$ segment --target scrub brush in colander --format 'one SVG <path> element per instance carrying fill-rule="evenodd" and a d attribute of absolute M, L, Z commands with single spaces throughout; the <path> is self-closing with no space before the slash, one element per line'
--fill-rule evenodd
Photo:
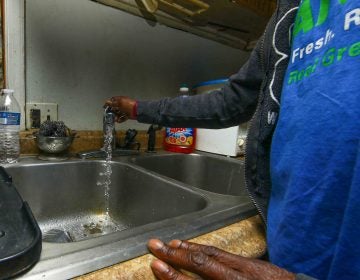
<path fill-rule="evenodd" d="M 61 137 L 65 137 L 70 135 L 71 133 L 70 129 L 65 125 L 63 121 L 53 121 L 47 120 L 40 125 L 39 134 L 40 135 L 44 136 Z"/>

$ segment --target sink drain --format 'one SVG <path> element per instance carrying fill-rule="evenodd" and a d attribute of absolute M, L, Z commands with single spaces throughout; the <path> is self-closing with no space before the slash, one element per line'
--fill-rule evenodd
<path fill-rule="evenodd" d="M 88 224 L 83 225 L 84 230 L 90 234 L 102 234 L 103 232 L 103 225 L 99 224 L 103 221 L 100 221 L 100 223 L 96 223 L 92 222 Z"/>

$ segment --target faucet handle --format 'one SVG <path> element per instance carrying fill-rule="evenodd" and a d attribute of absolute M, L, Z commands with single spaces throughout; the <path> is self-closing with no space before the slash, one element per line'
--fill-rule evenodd
<path fill-rule="evenodd" d="M 138 133 L 136 129 L 128 129 L 126 132 L 124 142 L 124 144 L 119 147 L 122 149 L 126 149 L 130 150 L 135 146 L 138 151 L 140 148 L 140 143 L 135 140 L 135 138 Z"/>
<path fill-rule="evenodd" d="M 147 132 L 148 136 L 148 145 L 147 152 L 152 153 L 156 152 L 155 151 L 156 133 L 157 130 L 161 130 L 162 128 L 162 126 L 154 124 L 151 124 Z"/>

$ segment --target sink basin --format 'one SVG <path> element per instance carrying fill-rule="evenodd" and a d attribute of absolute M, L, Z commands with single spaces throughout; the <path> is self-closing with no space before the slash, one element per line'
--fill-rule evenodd
<path fill-rule="evenodd" d="M 98 184 L 99 178 L 99 173 L 103 172 L 104 161 L 87 161 L 85 162 L 67 162 L 52 164 L 38 164 L 10 167 L 6 170 L 13 178 L 14 183 L 21 196 L 28 202 L 43 233 L 61 234 L 58 238 L 54 236 L 48 236 L 47 241 L 54 242 L 65 242 L 82 240 L 113 232 L 135 227 L 201 210 L 206 206 L 205 198 L 187 189 L 172 185 L 165 181 L 118 162 L 111 162 L 112 173 L 108 201 L 106 201 L 104 187 Z M 62 238 L 61 231 L 65 232 L 67 238 Z M 106 213 L 106 204 L 108 204 L 108 217 Z"/>
<path fill-rule="evenodd" d="M 246 193 L 242 174 L 243 162 L 218 156 L 207 156 L 203 154 L 194 154 L 188 155 L 164 153 L 164 154 L 129 156 L 115 158 L 106 166 L 106 162 L 101 160 L 86 160 L 74 159 L 56 162 L 47 162 L 32 158 L 21 158 L 19 163 L 3 166 L 13 179 L 13 183 L 23 199 L 27 201 L 43 233 L 43 248 L 40 260 L 31 270 L 22 275 L 21 279 L 68 279 L 148 253 L 146 244 L 149 239 L 155 237 L 167 241 L 175 238 L 188 239 L 252 216 L 257 213 Z M 111 182 L 105 178 L 107 167 L 112 167 Z"/>
<path fill-rule="evenodd" d="M 202 154 L 180 154 L 169 153 L 157 155 L 133 158 L 132 162 L 144 168 L 181 182 L 207 191 L 226 195 L 243 196 L 247 196 L 244 178 L 244 166 L 242 162 L 238 160 L 221 157 Z"/>

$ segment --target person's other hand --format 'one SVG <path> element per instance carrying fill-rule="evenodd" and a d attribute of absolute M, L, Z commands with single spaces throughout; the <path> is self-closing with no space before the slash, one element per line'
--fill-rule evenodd
<path fill-rule="evenodd" d="M 123 122 L 127 120 L 128 119 L 136 119 L 136 113 L 137 101 L 126 96 L 115 96 L 105 101 L 104 107 L 110 107 L 111 111 L 115 113 L 115 121 L 118 122 Z"/>
<path fill-rule="evenodd" d="M 178 240 L 173 240 L 167 245 L 156 239 L 151 239 L 148 243 L 149 250 L 159 259 L 151 262 L 151 267 L 156 277 L 161 280 L 190 280 L 195 278 L 181 272 L 180 269 L 195 273 L 205 279 L 224 280 L 228 279 L 255 280 L 268 280 L 272 279 L 283 280 L 294 280 L 296 275 L 269 263 L 261 260 L 247 258 L 228 253 L 217 248 Z"/>

